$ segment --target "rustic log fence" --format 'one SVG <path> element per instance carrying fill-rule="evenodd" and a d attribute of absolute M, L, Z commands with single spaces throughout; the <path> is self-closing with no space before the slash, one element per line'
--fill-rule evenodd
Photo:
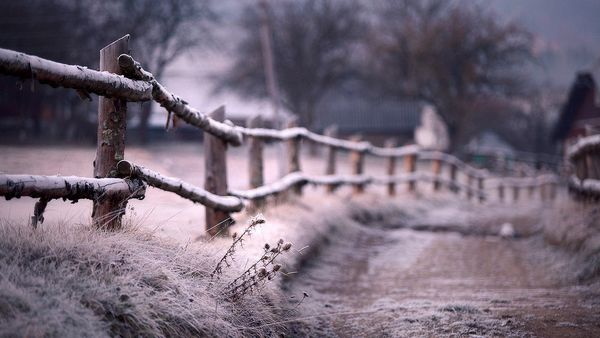
<path fill-rule="evenodd" d="M 518 191 L 522 188 L 534 189 L 551 185 L 556 189 L 557 179 L 554 175 L 514 178 L 496 177 L 484 170 L 474 168 L 452 155 L 434 151 L 425 151 L 414 145 L 398 147 L 390 139 L 384 147 L 378 147 L 357 137 L 347 140 L 337 138 L 335 127 L 328 128 L 323 136 L 291 123 L 285 130 L 264 129 L 259 117 L 249 121 L 248 127 L 237 126 L 226 120 L 223 106 L 210 114 L 204 114 L 169 91 L 127 53 L 129 36 L 125 36 L 102 49 L 100 59 L 100 72 L 85 67 L 62 64 L 10 50 L 0 49 L 0 73 L 38 81 L 56 87 L 60 86 L 74 89 L 87 98 L 91 92 L 100 96 L 97 153 L 94 165 L 94 178 L 49 176 L 12 175 L 0 174 L 0 194 L 8 199 L 26 196 L 40 199 L 34 210 L 33 224 L 43 221 L 43 211 L 49 200 L 59 198 L 72 200 L 89 199 L 94 201 L 93 219 L 98 227 L 116 229 L 121 226 L 120 219 L 130 198 L 144 198 L 146 184 L 175 194 L 205 206 L 207 231 L 211 235 L 224 232 L 229 213 L 242 211 L 245 207 L 262 208 L 267 198 L 302 194 L 302 187 L 308 184 L 325 186 L 328 193 L 332 193 L 342 185 L 350 185 L 354 194 L 362 194 L 369 184 L 385 185 L 389 196 L 397 195 L 397 184 L 406 184 L 408 193 L 415 193 L 418 182 L 431 184 L 434 191 L 439 191 L 444 187 L 456 194 L 464 192 L 469 199 L 476 197 L 479 202 L 487 201 L 492 194 L 490 190 L 497 191 L 499 200 L 505 200 L 504 187 L 513 187 L 515 201 L 520 198 Z M 169 113 L 204 132 L 205 186 L 201 188 L 176 178 L 166 177 L 157 172 L 126 160 L 124 156 L 126 120 L 126 102 L 151 101 L 159 103 Z M 249 190 L 228 189 L 226 154 L 228 146 L 239 146 L 245 143 L 249 143 Z M 263 150 L 265 141 L 285 142 L 287 146 L 287 175 L 269 184 L 264 184 L 264 167 Z M 324 175 L 307 175 L 301 168 L 302 139 L 326 148 L 327 152 Z M 386 158 L 386 176 L 376 177 L 366 174 L 366 163 L 368 156 Z M 352 175 L 338 175 L 336 159 L 340 151 L 350 152 Z M 418 163 L 430 162 L 431 172 L 418 171 Z M 403 160 L 404 173 L 396 169 L 398 160 Z M 448 177 L 442 175 L 444 166 L 450 169 Z M 460 181 L 459 172 L 467 179 Z"/>

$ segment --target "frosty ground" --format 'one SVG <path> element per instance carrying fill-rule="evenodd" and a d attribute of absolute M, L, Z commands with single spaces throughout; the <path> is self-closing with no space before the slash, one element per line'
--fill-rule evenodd
<path fill-rule="evenodd" d="M 2 243 L 2 292 L 16 297 L 13 303 L 0 302 L 0 327 L 9 328 L 4 334 L 18 332 L 37 323 L 37 333 L 56 335 L 92 330 L 90 336 L 119 333 L 106 327 L 113 320 L 96 314 L 78 318 L 89 321 L 89 327 L 71 323 L 70 307 L 63 307 L 56 316 L 42 315 L 55 310 L 51 302 L 42 304 L 40 300 L 56 291 L 56 303 L 80 306 L 82 297 L 90 297 L 88 290 L 81 296 L 79 290 L 57 289 L 71 287 L 67 283 L 48 289 L 43 288 L 56 280 L 43 276 L 20 278 L 10 260 L 16 236 L 33 249 L 43 246 L 50 254 L 36 254 L 36 268 L 73 246 L 98 246 L 89 262 L 115 247 L 124 252 L 128 250 L 149 269 L 133 268 L 126 285 L 159 278 L 167 291 L 151 289 L 155 293 L 168 292 L 168 301 L 177 312 L 205 316 L 190 332 L 217 335 L 223 330 L 228 335 L 251 335 L 406 336 L 600 336 L 600 290 L 598 279 L 600 268 L 600 241 L 596 207 L 572 202 L 564 194 L 553 204 L 544 204 L 534 199 L 527 202 L 501 204 L 493 200 L 483 205 L 466 201 L 447 192 L 432 196 L 430 186 L 423 184 L 416 195 L 406 194 L 403 186 L 399 186 L 399 196 L 387 198 L 381 189 L 369 188 L 364 196 L 355 197 L 343 189 L 333 196 L 326 196 L 321 189 L 306 188 L 304 197 L 266 209 L 267 223 L 256 230 L 225 277 L 230 278 L 261 252 L 263 245 L 283 238 L 294 243 L 295 252 L 283 260 L 286 276 L 264 289 L 265 301 L 251 299 L 240 305 L 242 312 L 227 306 L 215 310 L 204 279 L 179 278 L 168 264 L 185 265 L 181 260 L 198 259 L 193 268 L 208 271 L 224 252 L 231 240 L 227 238 L 206 239 L 203 235 L 203 208 L 165 192 L 150 188 L 144 201 L 131 201 L 127 220 L 141 229 L 126 233 L 120 241 L 113 235 L 79 235 L 89 218 L 89 203 L 70 204 L 58 201 L 50 202 L 42 232 L 34 236 L 26 225 L 34 200 L 0 201 L 3 227 L 27 230 L 5 231 Z M 90 176 L 94 152 L 92 148 L 38 147 L 1 147 L 0 172 Z M 127 149 L 126 158 L 164 173 L 201 185 L 203 174 L 201 146 L 196 144 Z M 246 188 L 247 177 L 244 148 L 231 150 L 229 160 L 230 185 L 235 188 Z M 144 319 L 144 292 L 137 290 L 142 296 L 128 295 L 128 310 Z M 319 157 L 303 156 L 303 169 L 311 173 L 322 173 L 325 165 Z M 107 293 L 101 304 L 111 304 L 112 296 L 119 305 L 120 292 L 114 295 L 101 284 L 89 282 L 97 294 Z M 273 148 L 267 151 L 267 181 L 273 181 L 277 175 Z M 502 224 L 507 222 L 515 226 L 517 237 L 508 239 L 497 236 Z M 152 254 L 143 258 L 149 244 L 126 246 L 148 236 L 147 230 L 152 231 Z M 383 163 L 368 159 L 366 169 L 371 174 L 383 174 Z M 249 214 L 234 215 L 237 223 L 231 231 L 241 231 Z M 186 290 L 182 304 L 167 290 Z M 168 335 L 169 331 L 148 331 L 147 335 Z M 74 235 L 51 236 L 53 229 Z M 164 254 L 170 249 L 187 251 L 183 254 Z M 348 172 L 348 167 L 342 158 L 339 171 Z M 164 316 L 181 315 L 164 308 Z M 59 331 L 70 324 L 79 329 Z M 188 302 L 188 297 L 198 297 L 196 302 Z M 8 326 L 8 321 L 23 325 Z"/>

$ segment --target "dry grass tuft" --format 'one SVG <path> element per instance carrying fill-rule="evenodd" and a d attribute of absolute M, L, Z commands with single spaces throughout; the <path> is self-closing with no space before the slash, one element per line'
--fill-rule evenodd
<path fill-rule="evenodd" d="M 0 336 L 14 335 L 34 337 L 49 336 L 130 336 L 163 337 L 222 336 L 234 337 L 249 336 L 273 336 L 284 332 L 285 328 L 277 323 L 284 319 L 278 312 L 280 298 L 273 289 L 263 290 L 259 296 L 242 298 L 236 303 L 218 302 L 226 283 L 209 278 L 217 260 L 207 249 L 180 246 L 155 238 L 152 234 L 135 229 L 131 229 L 116 233 L 97 231 L 89 227 L 72 227 L 48 224 L 35 230 L 30 227 L 4 223 L 0 225 Z M 234 280 L 236 271 L 223 271 L 223 280 Z"/>

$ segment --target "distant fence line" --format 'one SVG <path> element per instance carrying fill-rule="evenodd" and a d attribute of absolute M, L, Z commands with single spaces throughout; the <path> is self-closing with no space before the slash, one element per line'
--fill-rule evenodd
<path fill-rule="evenodd" d="M 395 147 L 393 142 L 387 142 L 385 147 L 378 147 L 357 137 L 347 140 L 336 138 L 335 129 L 329 128 L 324 136 L 289 123 L 287 130 L 262 129 L 260 118 L 251 119 L 247 127 L 236 126 L 226 120 L 224 106 L 209 114 L 202 113 L 177 96 L 171 93 L 127 53 L 129 37 L 128 35 L 101 49 L 100 71 L 55 62 L 13 51 L 0 49 L 0 73 L 38 81 L 55 87 L 59 86 L 75 89 L 84 94 L 93 93 L 99 95 L 97 152 L 94 164 L 94 178 L 49 176 L 13 175 L 0 174 L 0 194 L 7 199 L 28 196 L 40 199 L 34 209 L 33 225 L 42 220 L 44 209 L 49 200 L 59 198 L 74 200 L 89 199 L 94 200 L 93 219 L 96 226 L 111 229 L 119 229 L 127 201 L 131 198 L 143 198 L 146 184 L 175 194 L 205 206 L 207 231 L 212 235 L 225 230 L 224 222 L 231 212 L 238 212 L 249 206 L 256 208 L 262 207 L 268 197 L 302 193 L 302 187 L 307 184 L 323 185 L 330 194 L 342 185 L 351 185 L 355 194 L 361 194 L 368 184 L 386 185 L 389 196 L 396 195 L 396 184 L 406 184 L 408 192 L 416 191 L 417 182 L 431 182 L 435 192 L 445 187 L 456 193 L 466 192 L 466 197 L 484 202 L 491 194 L 489 190 L 496 190 L 499 200 L 505 200 L 505 189 L 512 189 L 514 201 L 519 200 L 520 190 L 527 188 L 531 199 L 538 188 L 542 199 L 554 199 L 558 181 L 556 176 L 547 174 L 535 177 L 496 177 L 483 170 L 471 166 L 452 155 L 434 151 L 425 151 L 414 145 Z M 185 122 L 205 132 L 205 186 L 202 188 L 133 163 L 124 158 L 126 115 L 126 101 L 149 101 L 153 100 Z M 249 190 L 232 190 L 228 188 L 226 155 L 227 145 L 239 146 L 249 142 Z M 263 147 L 266 140 L 285 142 L 288 173 L 275 182 L 264 184 Z M 327 148 L 325 173 L 321 176 L 305 174 L 301 168 L 300 154 L 301 138 Z M 386 176 L 375 177 L 365 173 L 365 155 L 387 158 Z M 339 150 L 350 152 L 352 175 L 337 175 L 336 154 Z M 417 160 L 431 162 L 431 172 L 418 172 Z M 443 164 L 449 167 L 449 177 L 441 176 Z M 403 159 L 404 170 L 402 174 L 397 168 L 398 159 Z M 464 175 L 466 182 L 461 182 L 458 176 L 459 172 Z"/>

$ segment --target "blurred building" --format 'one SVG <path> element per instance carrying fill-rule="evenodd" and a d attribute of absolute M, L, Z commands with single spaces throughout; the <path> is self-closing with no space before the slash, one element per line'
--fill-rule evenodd
<path fill-rule="evenodd" d="M 568 97 L 561 109 L 560 116 L 553 132 L 553 140 L 561 144 L 564 150 L 566 145 L 575 142 L 577 138 L 585 135 L 591 132 L 597 132 L 600 128 L 600 107 L 596 100 L 597 87 L 594 78 L 590 73 L 583 72 L 578 74 L 573 84 L 570 89 Z"/>
<path fill-rule="evenodd" d="M 359 134 L 366 140 L 381 145 L 389 138 L 395 138 L 399 144 L 414 143 L 414 134 L 416 129 L 420 124 L 422 115 L 426 106 L 423 102 L 386 99 L 378 100 L 359 96 L 336 94 L 327 96 L 319 105 L 316 112 L 315 120 L 311 129 L 317 132 L 322 132 L 325 128 L 336 124 L 339 137 L 346 137 Z"/>

